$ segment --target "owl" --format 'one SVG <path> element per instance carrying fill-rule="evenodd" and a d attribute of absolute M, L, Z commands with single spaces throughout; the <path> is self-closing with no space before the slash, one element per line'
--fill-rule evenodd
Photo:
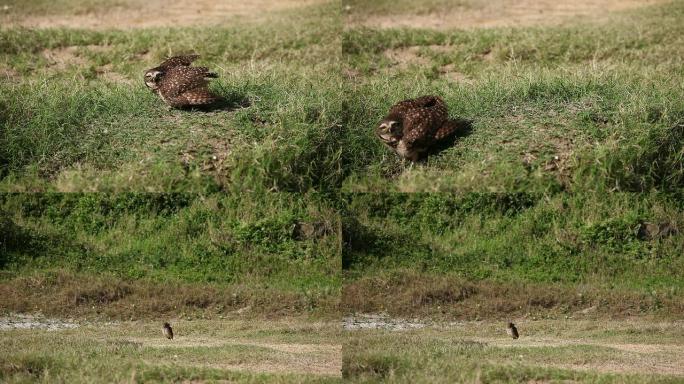
<path fill-rule="evenodd" d="M 515 326 L 512 322 L 509 322 L 507 325 L 507 334 L 514 339 L 518 339 L 519 337 L 519 335 L 516 327 Z"/>
<path fill-rule="evenodd" d="M 389 113 L 380 123 L 376 129 L 376 134 L 381 141 L 400 156 L 413 161 L 417 161 L 435 144 L 453 135 L 459 126 L 455 120 L 449 120 L 446 104 L 439 96 L 425 96 L 414 99 L 404 100 L 396 104 L 390 109 Z"/>
<path fill-rule="evenodd" d="M 208 88 L 208 79 L 219 77 L 216 73 L 211 72 L 205 67 L 194 67 L 190 65 L 200 56 L 196 55 L 173 56 L 158 66 L 147 70 L 144 75 L 145 85 L 158 95 L 168 106 L 176 108 L 184 108 L 196 106 L 206 106 L 221 101 L 221 97 L 210 92 Z"/>
<path fill-rule="evenodd" d="M 173 339 L 173 331 L 169 323 L 167 322 L 166 321 L 163 325 L 163 332 L 164 336 L 168 339 Z"/>

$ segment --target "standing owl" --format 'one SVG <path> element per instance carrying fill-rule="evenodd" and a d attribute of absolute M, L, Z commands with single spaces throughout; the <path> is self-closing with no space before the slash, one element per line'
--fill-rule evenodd
<path fill-rule="evenodd" d="M 416 161 L 436 143 L 455 134 L 459 124 L 454 120 L 449 120 L 446 106 L 442 98 L 435 96 L 424 96 L 414 99 L 404 100 L 396 104 L 390 109 L 389 113 L 380 123 L 376 130 L 376 134 L 382 142 L 403 158 Z"/>
<path fill-rule="evenodd" d="M 163 328 L 162 328 L 164 336 L 168 339 L 173 339 L 173 331 L 169 323 L 167 322 L 166 321 L 163 325 Z"/>
<path fill-rule="evenodd" d="M 173 56 L 158 66 L 145 72 L 144 79 L 146 86 L 158 95 L 168 105 L 175 108 L 180 108 L 196 106 L 206 106 L 221 101 L 221 97 L 209 92 L 207 79 L 219 77 L 216 73 L 211 72 L 205 67 L 192 67 L 191 64 L 200 56 L 196 55 Z"/>
<path fill-rule="evenodd" d="M 514 324 L 511 322 L 510 321 L 507 325 L 507 334 L 514 339 L 518 339 L 519 337 L 518 331 Z"/>

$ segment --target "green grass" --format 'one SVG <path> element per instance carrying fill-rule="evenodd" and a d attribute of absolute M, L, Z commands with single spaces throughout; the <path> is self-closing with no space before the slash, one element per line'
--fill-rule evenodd
<path fill-rule="evenodd" d="M 407 331 L 351 331 L 345 349 L 343 375 L 353 382 L 413 383 L 452 382 L 479 383 L 555 382 L 628 383 L 672 383 L 681 382 L 680 374 L 663 368 L 657 371 L 651 368 L 655 364 L 661 367 L 678 368 L 680 355 L 675 340 L 681 340 L 681 328 L 673 324 L 654 327 L 646 323 L 546 321 L 517 323 L 522 337 L 515 341 L 505 338 L 504 323 L 469 323 Z M 581 366 L 590 371 L 576 370 Z"/>
<path fill-rule="evenodd" d="M 387 311 L 395 314 L 433 317 L 490 318 L 530 312 L 557 317 L 595 306 L 603 313 L 616 315 L 655 314 L 674 317 L 682 308 L 682 231 L 666 232 L 665 228 L 683 228 L 681 195 L 620 193 L 602 194 L 535 194 L 531 193 L 471 194 L 460 195 L 445 193 L 417 194 L 347 194 L 342 210 L 344 244 L 342 256 L 346 293 L 342 296 L 348 313 Z M 661 233 L 648 232 L 647 227 L 661 227 Z M 514 299 L 504 298 L 509 292 L 519 292 Z"/>
<path fill-rule="evenodd" d="M 346 26 L 342 43 L 344 66 L 352 92 L 344 106 L 347 134 L 344 139 L 346 177 L 341 188 L 346 193 L 340 203 L 346 236 L 343 258 L 348 295 L 343 298 L 350 311 L 383 311 L 410 316 L 474 318 L 481 315 L 499 317 L 528 310 L 556 317 L 593 305 L 615 314 L 656 313 L 671 316 L 681 308 L 683 202 L 684 90 L 680 81 L 684 68 L 676 58 L 684 47 L 680 29 L 684 8 L 678 1 L 621 13 L 600 22 L 587 19 L 561 25 L 463 30 L 406 28 L 373 29 L 354 22 L 368 15 L 382 15 L 389 3 L 379 2 L 368 5 L 350 2 L 351 21 Z M 452 117 L 470 120 L 473 125 L 452 146 L 416 164 L 401 161 L 374 138 L 373 128 L 395 101 L 425 94 L 440 94 L 447 102 Z M 391 12 L 397 20 L 419 13 L 415 4 L 400 2 Z M 647 236 L 643 231 L 651 223 L 677 228 L 666 236 Z M 499 300 L 503 292 L 523 290 L 529 298 L 506 305 Z M 446 4 L 435 0 L 420 9 L 430 13 Z M 567 299 L 581 292 L 594 298 L 587 301 Z"/>
<path fill-rule="evenodd" d="M 582 23 L 556 27 L 505 28 L 462 31 L 439 31 L 403 28 L 376 30 L 363 27 L 346 29 L 342 43 L 346 69 L 353 74 L 352 94 L 345 106 L 346 125 L 349 130 L 344 146 L 351 155 L 346 165 L 351 175 L 345 180 L 344 189 L 350 191 L 453 191 L 457 192 L 591 190 L 645 191 L 652 189 L 676 189 L 682 186 L 682 148 L 684 109 L 681 84 L 670 79 L 681 77 L 683 66 L 675 58 L 681 54 L 682 45 L 680 27 L 684 9 L 679 2 L 629 13 L 607 23 Z M 472 120 L 472 131 L 450 148 L 424 162 L 410 166 L 402 163 L 373 138 L 373 127 L 395 101 L 430 93 L 441 95 L 449 106 L 451 116 Z"/>
<path fill-rule="evenodd" d="M 131 293 L 133 303 L 136 298 L 144 301 L 145 284 L 137 285 L 136 281 L 148 282 L 151 286 L 173 283 L 192 291 L 204 284 L 218 292 L 231 287 L 248 301 L 238 300 L 228 307 L 252 305 L 268 308 L 294 306 L 289 312 L 334 314 L 340 285 L 340 253 L 339 221 L 320 195 L 276 194 L 254 195 L 130 194 L 13 194 L 0 196 L 0 211 L 4 212 L 0 237 L 1 263 L 4 288 L 20 285 L 27 276 L 29 292 L 37 292 L 33 279 L 47 279 L 43 300 L 50 307 L 50 295 L 61 291 L 68 301 L 69 287 L 88 290 L 93 285 L 93 294 L 80 293 L 98 302 L 98 297 L 105 296 L 104 304 L 117 301 Z M 217 301 L 224 305 L 226 300 L 208 295 L 207 302 L 197 303 L 201 307 Z M 112 293 L 105 288 L 107 280 L 122 288 Z M 87 276 L 106 276 L 105 282 Z M 21 307 L 23 298 L 10 307 Z M 56 277 L 49 274 L 55 271 L 59 272 Z"/>
<path fill-rule="evenodd" d="M 329 340 L 340 334 L 336 327 L 323 323 L 308 324 L 292 322 L 200 321 L 172 321 L 175 333 L 174 341 L 162 338 L 160 322 L 86 323 L 75 329 L 61 330 L 11 330 L 0 333 L 0 343 L 4 352 L 0 360 L 0 380 L 7 383 L 42 382 L 68 382 L 77 383 L 100 382 L 104 379 L 114 382 L 137 382 L 227 381 L 251 383 L 327 383 L 340 382 L 338 370 L 340 346 L 331 345 Z M 319 372 L 308 368 L 309 363 L 322 368 Z"/>
<path fill-rule="evenodd" d="M 237 22 L 228 27 L 162 28 L 116 31 L 100 31 L 69 29 L 48 29 L 32 30 L 13 28 L 0 30 L 0 66 L 12 76 L 0 86 L 0 189 L 13 191 L 117 191 L 198 192 L 248 189 L 302 191 L 339 184 L 343 174 L 339 164 L 339 148 L 334 144 L 340 129 L 341 84 L 339 70 L 339 24 L 331 5 L 316 5 L 263 23 Z M 218 72 L 221 78 L 212 85 L 213 89 L 233 103 L 235 110 L 210 113 L 170 111 L 142 83 L 142 73 L 167 56 L 193 50 L 202 56 L 200 63 Z"/>
<path fill-rule="evenodd" d="M 223 318 L 336 318 L 341 313 L 369 312 L 439 320 L 576 319 L 634 318 L 671 319 L 682 312 L 684 253 L 684 64 L 684 4 L 674 1 L 595 20 L 590 17 L 556 25 L 475 29 L 372 28 L 361 25 L 366 17 L 428 15 L 450 8 L 477 10 L 482 1 L 351 1 L 333 2 L 233 19 L 218 26 L 182 24 L 139 29 L 0 28 L 0 192 L 0 310 L 94 319 Z M 589 359 L 599 364 L 643 364 L 642 356 L 589 341 L 665 343 L 681 339 L 681 331 L 619 325 L 619 329 L 569 325 L 525 326 L 525 335 L 558 337 L 557 328 L 590 340 L 581 345 L 501 346 L 490 322 L 483 342 L 479 331 L 427 330 L 404 333 L 369 332 L 352 334 L 344 359 L 347 378 L 366 382 L 521 382 L 574 380 L 584 382 L 677 382 L 666 375 L 576 369 Z M 14 351 L 26 343 L 32 349 L 0 358 L 0 381 L 87 381 L 109 371 L 108 361 L 120 362 L 112 373 L 114 380 L 156 381 L 217 380 L 293 382 L 296 376 L 237 373 L 206 364 L 172 367 L 149 364 L 170 352 L 132 343 L 110 344 L 81 329 L 52 335 L 3 330 L 0 343 Z M 374 138 L 373 129 L 395 101 L 426 94 L 442 95 L 452 116 L 472 122 L 453 145 L 417 164 L 404 163 Z M 221 74 L 210 87 L 233 103 L 233 110 L 209 112 L 170 110 L 142 84 L 141 74 L 168 56 L 192 51 L 201 54 L 200 63 Z M 3 18 L 84 16 L 117 7 L 132 8 L 137 2 L 11 1 Z M 189 362 L 264 360 L 286 365 L 288 358 L 258 346 L 187 348 L 177 353 Z M 139 331 L 131 324 L 112 332 L 117 341 L 129 333 L 142 338 L 155 327 L 145 322 Z M 672 364 L 665 353 L 657 352 L 652 362 Z M 319 329 L 296 334 L 316 338 Z M 338 337 L 322 331 L 321 338 Z"/>

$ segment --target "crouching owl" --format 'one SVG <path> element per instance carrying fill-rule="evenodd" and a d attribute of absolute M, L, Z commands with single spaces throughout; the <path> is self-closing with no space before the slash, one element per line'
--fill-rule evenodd
<path fill-rule="evenodd" d="M 208 88 L 208 79 L 219 77 L 216 73 L 211 72 L 205 67 L 194 67 L 190 65 L 200 56 L 196 55 L 174 56 L 157 66 L 146 71 L 144 75 L 145 85 L 154 92 L 168 105 L 175 108 L 184 108 L 196 106 L 206 106 L 221 101 L 221 97 L 210 92 Z"/>
<path fill-rule="evenodd" d="M 419 160 L 432 146 L 456 133 L 458 122 L 448 119 L 447 107 L 442 99 L 437 96 L 425 96 L 414 99 L 404 100 L 396 104 L 390 109 L 389 113 L 380 123 L 376 129 L 376 134 L 381 141 L 400 156 L 413 161 Z"/>

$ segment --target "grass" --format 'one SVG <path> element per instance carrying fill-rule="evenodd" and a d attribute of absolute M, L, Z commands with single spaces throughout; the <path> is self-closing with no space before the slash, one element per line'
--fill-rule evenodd
<path fill-rule="evenodd" d="M 682 338 L 681 326 L 640 322 L 526 321 L 517 323 L 522 337 L 515 341 L 506 338 L 504 330 L 505 323 L 478 322 L 441 326 L 433 326 L 418 330 L 404 331 L 351 331 L 345 350 L 343 374 L 349 380 L 356 382 L 410 383 L 449 382 L 483 383 L 559 382 L 626 383 L 680 383 L 678 368 L 682 357 L 676 342 Z"/>
<path fill-rule="evenodd" d="M 682 209 L 678 199 L 667 195 L 652 194 L 614 193 L 606 195 L 547 195 L 526 193 L 457 195 L 432 193 L 428 194 L 349 194 L 342 210 L 344 244 L 342 259 L 346 284 L 343 299 L 345 310 L 350 313 L 384 311 L 400 315 L 436 317 L 479 318 L 498 318 L 520 313 L 533 312 L 551 316 L 563 316 L 588 307 L 599 307 L 606 314 L 620 315 L 655 314 L 675 317 L 682 307 L 682 233 L 667 232 L 665 228 L 682 228 Z"/>
<path fill-rule="evenodd" d="M 89 381 L 107 370 L 107 361 L 121 362 L 111 376 L 120 381 L 219 380 L 293 382 L 291 374 L 258 375 L 212 366 L 218 358 L 239 365 L 252 358 L 287 366 L 289 358 L 262 346 L 183 347 L 177 354 L 192 365 L 173 367 L 150 364 L 148 360 L 169 357 L 167 346 L 119 341 L 128 337 L 147 338 L 161 316 L 184 321 L 208 319 L 197 338 L 231 321 L 330 319 L 361 312 L 439 321 L 487 321 L 485 328 L 433 328 L 402 333 L 375 331 L 352 333 L 344 354 L 345 373 L 350 380 L 373 382 L 518 382 L 571 380 L 587 382 L 677 382 L 675 378 L 648 371 L 610 373 L 610 363 L 626 366 L 644 364 L 645 357 L 607 344 L 640 342 L 663 345 L 682 336 L 673 322 L 662 335 L 646 326 L 649 321 L 674 319 L 682 311 L 684 232 L 684 89 L 681 85 L 684 5 L 674 1 L 612 14 L 613 18 L 575 18 L 563 23 L 491 28 L 373 28 L 368 21 L 383 15 L 393 18 L 436 15 L 448 8 L 477 13 L 482 1 L 350 1 L 326 2 L 225 20 L 220 26 L 182 23 L 144 28 L 22 28 L 11 24 L 0 29 L 0 195 L 0 309 L 12 312 L 32 312 L 97 321 L 138 319 L 141 323 L 119 323 L 105 342 L 87 327 L 52 334 L 62 350 L 51 354 L 48 333 L 2 331 L 0 343 L 15 350 L 27 343 L 32 349 L 0 359 L 1 381 Z M 425 94 L 441 94 L 453 116 L 472 122 L 453 145 L 414 165 L 400 160 L 376 140 L 372 130 L 394 102 Z M 233 103 L 230 110 L 209 112 L 168 110 L 141 82 L 141 73 L 167 56 L 191 51 L 201 54 L 200 62 L 221 75 L 210 87 Z M 50 16 L 69 21 L 135 8 L 138 0 L 67 2 L 11 2 L 2 19 Z M 498 321 L 523 318 L 523 335 L 554 340 L 550 345 L 503 345 L 498 339 Z M 653 354 L 652 364 L 673 364 L 665 346 Z M 634 320 L 591 327 L 585 321 Z M 317 338 L 318 329 L 296 332 L 297 336 Z M 586 342 L 559 345 L 566 336 Z M 319 341 L 339 336 L 321 330 Z"/>
<path fill-rule="evenodd" d="M 343 40 L 343 54 L 353 93 L 346 105 L 347 126 L 350 132 L 343 146 L 355 156 L 346 163 L 350 173 L 343 186 L 346 191 L 426 191 L 480 192 L 617 190 L 638 192 L 653 189 L 675 189 L 682 184 L 682 86 L 669 80 L 682 74 L 682 64 L 673 59 L 681 46 L 679 26 L 684 9 L 678 2 L 628 13 L 607 23 L 575 23 L 568 26 L 444 31 L 401 28 L 391 29 L 347 28 Z M 441 95 L 449 105 L 451 116 L 473 120 L 472 130 L 454 146 L 418 165 L 403 164 L 372 138 L 372 127 L 396 100 L 430 93 Z"/>
<path fill-rule="evenodd" d="M 225 307 L 226 311 L 254 305 L 259 313 L 280 309 L 287 313 L 318 313 L 329 316 L 335 313 L 340 284 L 339 221 L 320 196 L 283 194 L 250 195 L 130 194 L 13 194 L 0 196 L 0 208 L 5 214 L 0 242 L 3 290 L 15 292 L 25 286 L 35 297 L 6 295 L 5 306 L 28 309 L 36 300 L 47 308 L 69 303 L 75 307 L 86 306 L 91 302 L 124 307 L 139 300 L 157 302 L 168 289 L 182 302 L 190 300 L 189 307 Z M 194 305 L 189 296 L 198 294 L 203 283 L 208 287 Z M 231 293 L 231 297 L 213 297 L 211 293 Z M 155 293 L 146 298 L 147 289 Z M 111 315 L 121 309 L 109 309 Z"/>
<path fill-rule="evenodd" d="M 343 256 L 349 312 L 379 310 L 409 316 L 452 316 L 472 319 L 478 316 L 502 317 L 527 310 L 556 317 L 602 301 L 607 312 L 676 314 L 681 303 L 682 185 L 683 87 L 670 79 L 680 77 L 683 68 L 672 55 L 683 47 L 678 30 L 684 9 L 676 2 L 616 14 L 612 19 L 579 21 L 542 27 L 473 29 L 370 28 L 352 21 L 357 17 L 381 15 L 383 2 L 373 5 L 351 4 L 352 22 L 346 25 L 342 45 L 345 70 L 352 91 L 344 107 L 348 133 L 343 144 L 349 176 L 343 181 L 341 209 L 346 240 Z M 453 146 L 416 164 L 402 162 L 373 138 L 372 127 L 395 101 L 430 93 L 441 95 L 450 107 L 450 116 L 471 120 L 472 126 Z M 392 11 L 397 20 L 416 14 L 414 6 L 404 1 Z M 500 306 L 502 292 L 526 291 L 526 299 Z M 588 289 L 595 298 L 580 304 L 566 298 Z M 649 236 L 650 225 L 678 229 Z"/>
<path fill-rule="evenodd" d="M 82 323 L 78 328 L 55 330 L 4 330 L 0 336 L 0 344 L 5 353 L 0 358 L 0 380 L 9 383 L 36 382 L 59 382 L 86 383 L 106 379 L 115 382 L 238 381 L 248 383 L 327 383 L 340 382 L 338 369 L 340 346 L 330 344 L 329 340 L 336 337 L 340 332 L 329 323 L 231 321 L 179 320 L 172 323 L 175 333 L 173 341 L 164 339 L 161 333 L 161 322 Z"/>
<path fill-rule="evenodd" d="M 342 92 L 338 68 L 339 52 L 335 46 L 340 26 L 330 5 L 315 5 L 296 13 L 290 12 L 262 23 L 245 21 L 218 28 L 189 27 L 128 30 L 31 29 L 11 28 L 0 30 L 0 67 L 10 80 L 2 83 L 0 102 L 0 189 L 7 191 L 79 191 L 196 192 L 257 190 L 305 191 L 314 188 L 322 189 L 340 183 L 339 149 L 334 143 L 340 129 L 340 99 Z M 141 83 L 142 72 L 167 56 L 193 50 L 202 56 L 201 63 L 218 72 L 221 78 L 212 85 L 215 91 L 233 103 L 234 110 L 209 113 L 170 111 Z"/>

